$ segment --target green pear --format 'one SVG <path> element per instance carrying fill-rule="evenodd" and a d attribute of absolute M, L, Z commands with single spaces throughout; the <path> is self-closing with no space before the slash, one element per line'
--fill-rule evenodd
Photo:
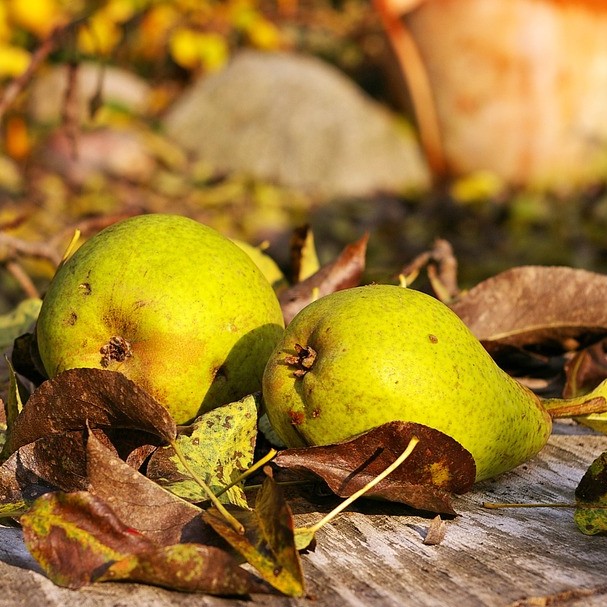
<path fill-rule="evenodd" d="M 269 355 L 281 337 L 284 327 L 280 306 L 271 286 L 247 254 L 231 241 L 214 230 L 189 218 L 165 214 L 153 214 L 133 217 L 109 226 L 87 241 L 58 269 L 43 300 L 36 331 L 41 360 L 49 377 L 71 368 L 90 367 L 119 371 L 146 390 L 168 409 L 177 423 L 186 423 L 202 412 L 260 390 L 262 373 Z"/>
<path fill-rule="evenodd" d="M 372 285 L 340 291 L 321 298 L 300 311 L 287 327 L 282 339 L 270 357 L 263 376 L 263 396 L 269 421 L 281 440 L 290 447 L 332 444 L 346 440 L 387 422 L 398 420 L 423 424 L 449 435 L 470 452 L 475 460 L 477 480 L 489 478 L 520 465 L 541 450 L 551 433 L 553 415 L 568 416 L 581 406 L 582 401 L 543 400 L 499 368 L 483 347 L 455 313 L 435 298 L 411 289 L 390 285 Z M 605 407 L 605 398 L 600 398 L 600 406 Z"/>

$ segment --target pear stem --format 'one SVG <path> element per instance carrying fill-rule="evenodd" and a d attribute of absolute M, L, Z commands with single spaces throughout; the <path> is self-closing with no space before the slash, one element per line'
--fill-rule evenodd
<path fill-rule="evenodd" d="M 244 480 L 254 472 L 263 466 L 270 461 L 275 457 L 277 453 L 276 449 L 271 449 L 265 456 L 256 462 L 244 472 L 240 475 L 228 485 L 222 489 L 222 490 L 215 494 L 217 498 L 231 488 Z"/>
<path fill-rule="evenodd" d="M 539 399 L 542 405 L 552 418 L 567 418 L 607 412 L 607 380 L 605 380 L 593 390 L 587 394 L 566 399 L 553 398 Z"/>
<path fill-rule="evenodd" d="M 172 447 L 181 463 L 194 480 L 204 491 L 207 495 L 209 499 L 215 507 L 234 529 L 238 533 L 242 535 L 245 530 L 243 525 L 233 516 L 227 510 L 204 480 L 193 470 L 185 457 L 176 441 L 175 440 L 170 442 L 171 447 Z"/>
<path fill-rule="evenodd" d="M 357 499 L 363 495 L 387 476 L 405 461 L 410 455 L 420 440 L 414 436 L 409 442 L 407 447 L 400 456 L 377 476 L 359 490 L 355 492 L 324 517 L 314 524 L 304 528 L 308 533 L 314 534 L 322 527 L 329 522 L 342 511 Z"/>

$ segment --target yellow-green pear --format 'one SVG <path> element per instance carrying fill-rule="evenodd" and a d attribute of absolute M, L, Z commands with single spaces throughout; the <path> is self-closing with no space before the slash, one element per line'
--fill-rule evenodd
<path fill-rule="evenodd" d="M 186 423 L 201 412 L 260 390 L 263 367 L 284 330 L 281 310 L 273 289 L 249 256 L 230 240 L 209 227 L 186 217 L 166 214 L 152 214 L 133 217 L 109 226 L 83 244 L 57 271 L 44 298 L 36 329 L 40 357 L 50 378 L 69 368 L 92 367 L 119 371 L 145 389 L 169 410 L 177 423 Z"/>
<path fill-rule="evenodd" d="M 606 391 L 605 385 L 595 393 L 575 401 L 543 400 L 501 370 L 466 326 L 447 306 L 430 296 L 411 289 L 390 285 L 372 285 L 340 291 L 323 297 L 304 308 L 291 322 L 269 360 L 263 376 L 263 396 L 269 421 L 281 440 L 290 447 L 332 444 L 346 440 L 387 422 L 398 420 L 420 423 L 451 436 L 470 452 L 475 460 L 477 480 L 488 478 L 518 466 L 542 450 L 551 432 L 553 415 L 569 416 L 585 401 Z M 605 408 L 605 400 L 601 398 L 597 402 Z"/>

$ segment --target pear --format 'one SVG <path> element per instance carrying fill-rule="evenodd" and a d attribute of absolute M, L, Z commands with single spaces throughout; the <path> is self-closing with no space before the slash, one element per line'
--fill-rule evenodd
<path fill-rule="evenodd" d="M 397 420 L 420 423 L 449 435 L 470 452 L 476 462 L 476 480 L 489 478 L 520 465 L 542 449 L 551 433 L 553 416 L 569 416 L 583 410 L 586 401 L 596 397 L 591 405 L 605 411 L 607 401 L 599 395 L 607 388 L 578 400 L 544 400 L 501 370 L 459 317 L 440 301 L 419 291 L 392 285 L 372 285 L 344 290 L 323 297 L 302 309 L 287 327 L 282 339 L 270 357 L 263 376 L 263 397 L 269 422 L 281 440 L 289 447 L 325 445 L 344 441 L 384 423 Z"/>
<path fill-rule="evenodd" d="M 146 390 L 167 408 L 177 423 L 186 423 L 200 413 L 260 390 L 264 365 L 284 330 L 280 305 L 271 286 L 248 255 L 230 240 L 209 227 L 186 217 L 166 214 L 139 215 L 113 224 L 88 240 L 58 269 L 44 297 L 36 329 L 40 358 L 49 377 L 71 368 L 90 367 L 119 371 Z"/>

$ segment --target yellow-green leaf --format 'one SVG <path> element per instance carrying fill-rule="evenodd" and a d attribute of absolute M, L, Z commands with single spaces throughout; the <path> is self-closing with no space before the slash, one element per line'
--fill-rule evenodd
<path fill-rule="evenodd" d="M 246 508 L 247 504 L 241 483 L 226 489 L 244 472 L 252 465 L 257 432 L 257 416 L 258 404 L 256 396 L 250 395 L 239 401 L 218 408 L 204 414 L 197 419 L 191 428 L 191 432 L 178 436 L 177 443 L 192 469 L 211 489 L 223 502 Z M 156 451 L 149 462 L 147 472 L 148 477 L 182 498 L 195 502 L 207 501 L 207 495 L 197 482 L 189 476 L 172 447 L 165 447 Z"/>

